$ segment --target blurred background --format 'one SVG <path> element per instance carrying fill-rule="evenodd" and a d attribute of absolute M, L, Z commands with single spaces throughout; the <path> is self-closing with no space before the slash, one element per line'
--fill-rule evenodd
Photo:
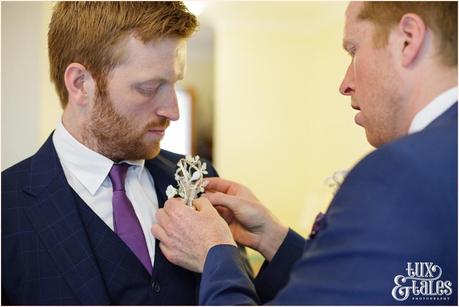
<path fill-rule="evenodd" d="M 349 169 L 372 149 L 366 142 L 364 130 L 354 124 L 355 111 L 350 108 L 350 99 L 339 94 L 338 89 L 350 59 L 341 47 L 346 2 L 230 1 L 187 1 L 187 6 L 199 17 L 200 29 L 190 40 L 188 46 L 188 67 L 186 77 L 177 87 L 182 119 L 168 130 L 161 147 L 185 154 L 197 154 L 211 160 L 222 177 L 240 182 L 250 187 L 262 202 L 284 223 L 305 236 L 309 233 L 316 215 L 325 211 L 334 193 L 334 188 L 329 186 L 329 179 L 335 172 Z M 56 94 L 49 78 L 47 51 L 47 31 L 54 2 L 1 2 L 1 166 L 2 170 L 35 153 L 55 127 L 62 111 Z M 250 260 L 257 270 L 262 261 L 262 256 L 250 250 Z"/>

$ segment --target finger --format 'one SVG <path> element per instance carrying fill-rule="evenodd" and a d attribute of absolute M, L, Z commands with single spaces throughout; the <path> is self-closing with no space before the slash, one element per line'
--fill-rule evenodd
<path fill-rule="evenodd" d="M 206 190 L 213 190 L 218 191 L 223 193 L 227 193 L 230 189 L 232 186 L 237 185 L 237 183 L 227 180 L 217 177 L 207 177 L 204 179 L 208 182 L 206 186 Z"/>
<path fill-rule="evenodd" d="M 160 242 L 159 246 L 163 254 L 169 261 L 170 262 L 176 265 L 181 266 L 187 268 L 180 263 L 180 258 L 178 257 L 177 250 L 172 247 L 168 245 L 163 242 Z"/>
<path fill-rule="evenodd" d="M 171 262 L 175 264 L 173 261 L 174 260 L 172 256 L 172 252 L 170 248 L 164 242 L 160 242 L 159 245 L 160 248 L 163 254 L 166 258 L 167 259 Z"/>
<path fill-rule="evenodd" d="M 182 267 L 188 270 L 200 273 L 202 273 L 202 268 L 199 268 L 194 265 L 188 261 L 183 261 L 180 256 L 181 254 L 176 252 L 176 249 L 170 247 L 162 242 L 160 242 L 159 246 L 163 254 L 170 262 L 174 264 Z"/>
<path fill-rule="evenodd" d="M 247 205 L 249 203 L 248 202 L 238 197 L 232 195 L 228 195 L 220 192 L 207 192 L 201 196 L 204 196 L 202 197 L 208 199 L 212 205 L 217 206 L 215 205 L 220 205 L 228 208 L 234 212 L 235 211 L 241 206 Z"/>
<path fill-rule="evenodd" d="M 176 206 L 181 206 L 185 205 L 185 203 L 183 199 L 179 198 L 170 198 L 172 199 L 168 199 L 164 204 L 164 208 L 167 212 L 168 211 L 172 208 Z"/>
<path fill-rule="evenodd" d="M 183 199 L 169 199 L 165 204 L 164 209 L 172 221 L 177 221 L 182 219 L 183 217 L 194 213 L 194 208 L 186 205 Z"/>
<path fill-rule="evenodd" d="M 151 231 L 154 237 L 160 241 L 162 242 L 167 240 L 168 236 L 163 228 L 158 224 L 153 224 Z"/>
<path fill-rule="evenodd" d="M 201 198 L 194 199 L 193 201 L 193 205 L 197 211 L 201 211 L 211 209 L 213 209 L 213 207 L 211 203 L 210 203 L 208 199 L 199 197 Z"/>
<path fill-rule="evenodd" d="M 161 208 L 157 210 L 156 214 L 156 218 L 157 224 L 162 227 L 165 231 L 167 233 L 171 233 L 168 231 L 168 227 L 170 227 L 171 223 L 170 218 L 166 212 L 163 208 Z"/>

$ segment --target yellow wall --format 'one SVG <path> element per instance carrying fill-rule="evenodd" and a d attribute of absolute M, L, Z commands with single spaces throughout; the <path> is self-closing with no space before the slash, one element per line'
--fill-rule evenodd
<path fill-rule="evenodd" d="M 2 12 L 1 25 L 2 39 L 2 84 L 1 99 L 2 121 L 1 125 L 2 147 L 1 166 L 2 170 L 20 161 L 36 152 L 54 128 L 62 111 L 60 107 L 58 98 L 50 81 L 47 54 L 47 33 L 53 2 L 1 2 Z"/>
<path fill-rule="evenodd" d="M 59 99 L 54 87 L 50 80 L 49 65 L 47 47 L 47 38 L 48 26 L 51 19 L 52 11 L 55 2 L 42 2 L 42 26 L 40 29 L 41 44 L 40 46 L 43 51 L 41 54 L 41 59 L 40 63 L 41 67 L 41 72 L 43 76 L 41 79 L 41 98 L 40 126 L 39 135 L 40 139 L 44 141 L 55 128 L 58 120 L 60 119 L 62 112 Z"/>
<path fill-rule="evenodd" d="M 207 16 L 213 23 L 216 29 L 215 61 L 215 145 L 214 149 L 215 163 L 222 177 L 241 182 L 249 186 L 263 203 L 269 207 L 282 222 L 304 235 L 308 234 L 318 212 L 325 211 L 335 191 L 324 183 L 334 172 L 351 168 L 371 147 L 366 143 L 364 131 L 353 123 L 354 112 L 350 106 L 350 99 L 339 94 L 338 88 L 350 59 L 341 48 L 346 2 L 248 2 L 218 2 L 208 7 Z M 250 250 L 249 258 L 257 271 L 262 261 L 261 255 Z"/>
<path fill-rule="evenodd" d="M 350 60 L 341 47 L 343 26 L 346 3 L 306 2 L 229 2 L 213 7 L 217 31 L 215 51 L 216 55 L 215 158 L 221 176 L 247 184 L 282 221 L 303 234 L 308 234 L 317 213 L 325 210 L 334 191 L 323 182 L 337 170 L 348 169 L 370 149 L 365 140 L 364 131 L 353 123 L 354 112 L 350 107 L 350 99 L 339 95 L 338 88 Z"/>

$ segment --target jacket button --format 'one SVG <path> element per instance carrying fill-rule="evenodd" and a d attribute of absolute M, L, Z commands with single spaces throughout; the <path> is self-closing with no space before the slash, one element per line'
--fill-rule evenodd
<path fill-rule="evenodd" d="M 159 293 L 161 289 L 159 283 L 157 281 L 153 281 L 151 285 L 154 292 Z"/>

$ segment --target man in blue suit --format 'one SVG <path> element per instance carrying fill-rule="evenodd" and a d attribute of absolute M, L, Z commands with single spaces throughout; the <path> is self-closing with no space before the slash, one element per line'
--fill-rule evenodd
<path fill-rule="evenodd" d="M 193 305 L 198 303 L 198 288 L 200 275 L 172 264 L 164 257 L 150 229 L 155 219 L 154 213 L 166 200 L 165 190 L 169 184 L 175 185 L 174 174 L 180 156 L 160 149 L 159 144 L 170 121 L 179 117 L 174 84 L 183 77 L 185 60 L 186 39 L 193 33 L 197 25 L 196 18 L 179 2 L 63 2 L 55 6 L 48 34 L 51 78 L 54 83 L 64 109 L 62 119 L 53 133 L 35 155 L 2 172 L 2 304 L 7 305 Z M 113 189 L 123 198 L 121 202 L 115 200 Z M 118 180 L 124 181 L 119 188 L 111 185 Z M 209 165 L 209 175 L 216 176 L 215 170 Z M 129 229 L 128 234 L 136 237 L 127 236 L 119 229 Z M 125 209 L 129 214 L 115 214 Z"/>
<path fill-rule="evenodd" d="M 309 238 L 305 239 L 278 222 L 247 188 L 239 184 L 221 179 L 210 179 L 206 196 L 195 201 L 196 210 L 185 207 L 179 199 L 170 200 L 157 213 L 157 222 L 152 231 L 161 241 L 160 246 L 166 257 L 175 263 L 194 271 L 203 272 L 200 289 L 200 304 L 219 305 L 247 304 L 302 305 L 361 305 L 426 304 L 457 305 L 457 140 L 457 2 L 352 2 L 347 9 L 343 44 L 352 59 L 340 88 L 340 93 L 351 97 L 352 107 L 360 112 L 355 116 L 355 122 L 365 128 L 368 141 L 379 148 L 360 161 L 349 173 L 325 214 L 318 219 Z M 252 282 L 242 269 L 235 242 L 249 246 L 261 252 L 266 260 L 256 279 Z M 227 225 L 212 205 L 223 206 Z"/>

